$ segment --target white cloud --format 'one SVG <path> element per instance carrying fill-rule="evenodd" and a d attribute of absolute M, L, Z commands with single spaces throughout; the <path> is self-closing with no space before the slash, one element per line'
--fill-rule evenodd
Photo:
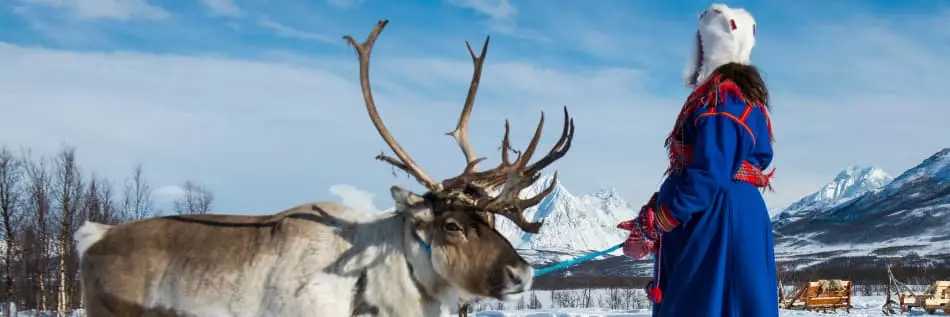
<path fill-rule="evenodd" d="M 367 0 L 327 0 L 327 4 L 339 8 L 349 8 L 357 6 L 362 3 L 366 1 Z"/>
<path fill-rule="evenodd" d="M 157 6 L 152 5 L 143 0 L 23 0 L 28 4 L 55 7 L 70 10 L 75 16 L 85 19 L 113 19 L 120 20 L 143 19 L 150 20 L 163 19 L 170 16 L 165 10 Z"/>
<path fill-rule="evenodd" d="M 382 212 L 374 205 L 373 200 L 375 195 L 367 191 L 365 191 L 353 186 L 344 184 L 338 184 L 330 187 L 329 191 L 333 195 L 338 197 L 341 199 L 341 203 L 357 210 L 373 212 Z"/>
<path fill-rule="evenodd" d="M 483 0 L 448 0 L 448 3 L 462 8 L 471 9 L 487 16 L 492 20 L 501 21 L 512 20 L 518 13 L 517 9 L 507 0 L 491 0 L 487 1 Z"/>
<path fill-rule="evenodd" d="M 209 10 L 212 15 L 220 16 L 235 17 L 239 17 L 244 15 L 243 11 L 231 0 L 200 0 Z"/>
<path fill-rule="evenodd" d="M 258 20 L 258 25 L 273 30 L 277 35 L 285 37 L 329 43 L 339 44 L 341 42 L 331 38 L 322 34 L 302 30 L 285 25 L 266 17 L 265 17 Z"/>
<path fill-rule="evenodd" d="M 516 19 L 518 12 L 517 8 L 507 0 L 447 0 L 448 4 L 464 9 L 469 9 L 488 17 L 487 26 L 494 31 L 512 37 L 541 42 L 551 42 L 551 39 L 538 31 L 520 26 Z"/>
<path fill-rule="evenodd" d="M 153 192 L 153 194 L 157 202 L 162 203 L 166 203 L 171 202 L 181 197 L 185 194 L 185 190 L 181 186 L 175 185 L 167 185 L 156 188 Z"/>

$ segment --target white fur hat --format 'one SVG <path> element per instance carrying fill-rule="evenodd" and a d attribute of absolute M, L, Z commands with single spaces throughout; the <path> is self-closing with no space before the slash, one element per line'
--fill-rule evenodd
<path fill-rule="evenodd" d="M 693 52 L 684 74 L 684 79 L 687 86 L 694 88 L 704 82 L 717 67 L 731 62 L 749 65 L 751 62 L 750 57 L 752 49 L 755 44 L 755 32 L 756 22 L 750 13 L 740 8 L 730 8 L 724 4 L 714 3 L 700 14 L 696 40 L 695 39 Z"/>

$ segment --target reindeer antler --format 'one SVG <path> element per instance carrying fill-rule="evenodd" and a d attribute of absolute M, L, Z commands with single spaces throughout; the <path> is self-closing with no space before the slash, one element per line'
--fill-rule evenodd
<path fill-rule="evenodd" d="M 375 158 L 391 164 L 405 171 L 416 178 L 416 180 L 432 191 L 441 191 L 442 187 L 440 183 L 435 182 L 419 167 L 392 136 L 380 118 L 374 102 L 369 76 L 369 64 L 373 46 L 377 38 L 389 21 L 384 19 L 379 21 L 367 38 L 363 43 L 358 43 L 349 35 L 343 37 L 347 42 L 355 48 L 359 56 L 360 76 L 361 87 L 365 103 L 371 119 L 378 132 L 399 159 L 398 161 L 393 158 L 381 153 Z"/>
<path fill-rule="evenodd" d="M 486 37 L 480 54 L 476 55 L 470 44 L 466 40 L 466 45 L 471 56 L 473 63 L 474 69 L 469 89 L 457 124 L 455 130 L 446 134 L 451 136 L 456 140 L 466 159 L 466 170 L 462 173 L 470 173 L 476 171 L 476 167 L 477 163 L 485 159 L 484 157 L 477 158 L 468 140 L 468 123 L 474 103 L 480 81 L 484 59 L 489 45 L 490 37 Z"/>
<path fill-rule="evenodd" d="M 569 149 L 574 136 L 574 124 L 565 105 L 564 110 L 564 126 L 561 137 L 548 153 L 538 161 L 529 165 L 529 161 L 536 150 L 542 130 L 544 119 L 543 111 L 535 133 L 525 151 L 519 155 L 515 162 L 509 164 L 504 153 L 502 164 L 491 170 L 475 174 L 470 177 L 472 181 L 487 188 L 493 188 L 503 185 L 499 194 L 490 200 L 483 200 L 478 203 L 480 207 L 508 218 L 526 232 L 536 233 L 543 224 L 543 220 L 538 222 L 528 222 L 523 215 L 524 209 L 537 205 L 556 188 L 557 178 L 557 171 L 555 171 L 550 184 L 543 190 L 537 194 L 526 199 L 518 198 L 521 191 L 535 183 L 540 178 L 540 171 L 552 163 L 564 156 Z M 503 141 L 502 152 L 506 153 L 505 148 L 510 148 L 508 137 L 508 126 L 506 121 L 506 132 Z"/>
<path fill-rule="evenodd" d="M 537 234 L 544 221 L 532 222 L 525 219 L 523 214 L 524 210 L 539 203 L 556 188 L 557 171 L 555 171 L 551 183 L 539 193 L 527 199 L 520 199 L 519 195 L 521 191 L 536 182 L 540 177 L 540 171 L 565 155 L 569 149 L 574 135 L 574 125 L 565 105 L 564 110 L 564 125 L 561 137 L 548 153 L 535 163 L 528 164 L 539 143 L 544 122 L 544 113 L 542 112 L 535 133 L 524 152 L 518 152 L 511 147 L 509 136 L 511 127 L 507 119 L 505 123 L 505 133 L 502 140 L 502 162 L 495 168 L 480 173 L 477 169 L 477 164 L 486 158 L 476 157 L 468 139 L 468 123 L 475 100 L 490 37 L 486 37 L 480 54 L 476 55 L 470 44 L 466 42 L 474 67 L 471 83 L 455 129 L 447 134 L 453 137 L 464 155 L 466 162 L 465 167 L 460 175 L 446 179 L 439 183 L 432 180 L 411 158 L 391 135 L 379 117 L 373 98 L 369 80 L 369 60 L 373 45 L 379 34 L 389 20 L 380 20 L 365 42 L 359 44 L 349 36 L 343 36 L 356 50 L 359 56 L 361 88 L 369 115 L 377 130 L 398 158 L 380 154 L 376 158 L 407 172 L 434 194 L 444 199 L 450 204 L 503 216 L 511 220 L 524 231 Z M 500 192 L 495 198 L 487 194 L 489 190 L 496 189 L 500 186 Z M 512 163 L 509 158 L 509 151 L 517 152 L 517 159 Z"/>

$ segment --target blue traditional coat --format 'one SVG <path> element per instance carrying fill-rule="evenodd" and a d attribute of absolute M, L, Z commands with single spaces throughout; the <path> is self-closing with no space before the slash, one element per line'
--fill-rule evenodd
<path fill-rule="evenodd" d="M 655 261 L 655 283 L 663 297 L 654 306 L 654 316 L 673 317 L 712 317 L 717 316 L 778 317 L 778 297 L 771 222 L 760 188 L 768 188 L 771 175 L 761 172 L 771 163 L 773 155 L 771 125 L 767 109 L 764 105 L 748 102 L 733 82 L 720 80 L 716 75 L 689 96 L 667 141 L 671 161 L 667 177 L 657 194 L 656 217 L 661 234 Z"/>

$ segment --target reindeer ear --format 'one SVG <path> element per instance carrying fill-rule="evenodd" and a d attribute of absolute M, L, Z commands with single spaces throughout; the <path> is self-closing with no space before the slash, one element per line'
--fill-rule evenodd
<path fill-rule="evenodd" d="M 430 205 L 422 203 L 425 201 L 423 197 L 406 189 L 399 186 L 392 186 L 390 190 L 392 197 L 395 202 L 397 212 L 405 212 L 415 219 L 426 221 L 432 219 L 432 211 Z"/>
<path fill-rule="evenodd" d="M 400 210 L 405 209 L 424 201 L 423 197 L 408 190 L 399 186 L 392 186 L 390 190 L 392 197 L 396 204 L 397 209 Z"/>

